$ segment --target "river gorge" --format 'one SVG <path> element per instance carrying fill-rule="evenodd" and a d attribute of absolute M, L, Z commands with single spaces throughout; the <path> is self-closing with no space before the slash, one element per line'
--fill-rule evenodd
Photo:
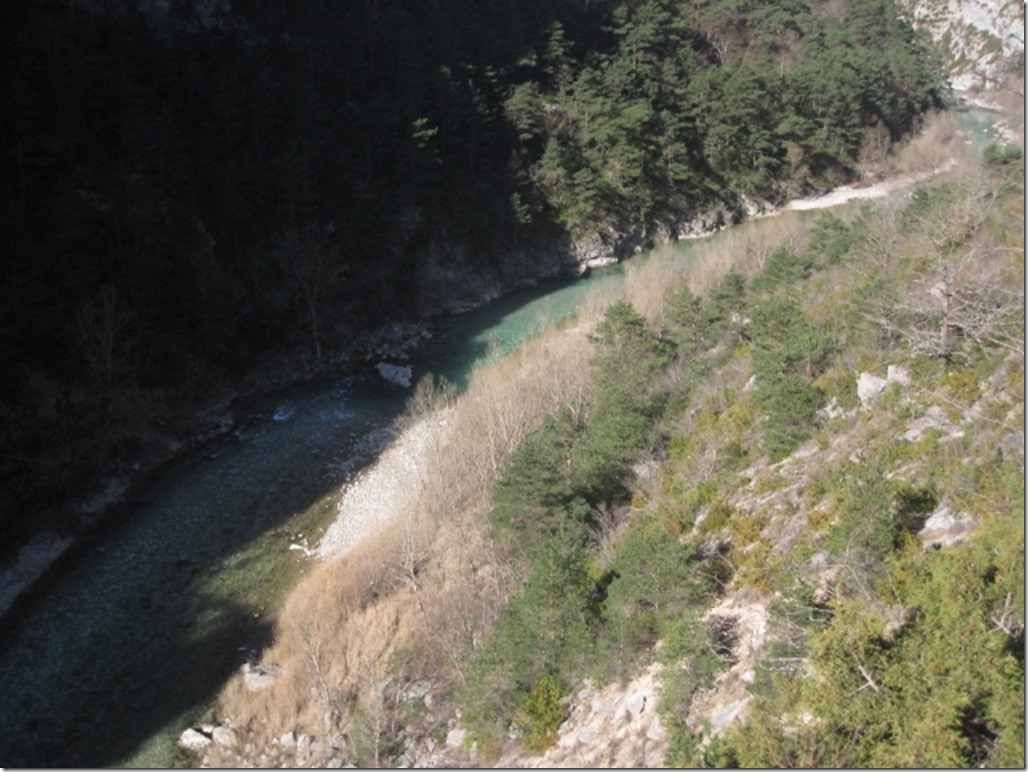
<path fill-rule="evenodd" d="M 270 640 L 279 604 L 307 567 L 322 536 L 339 516 L 340 493 L 396 439 L 395 420 L 404 412 L 408 391 L 387 383 L 371 368 L 367 373 L 306 384 L 256 399 L 233 430 L 163 468 L 119 515 L 73 544 L 2 622 L 0 645 L 0 715 L 4 722 L 0 766 L 166 767 L 190 764 L 174 743 L 181 732 L 205 716 L 226 679 Z M 603 304 L 621 296 L 629 267 L 658 260 L 669 277 L 685 275 L 691 263 L 722 236 L 716 235 L 659 248 L 580 280 L 547 282 L 509 294 L 476 310 L 433 320 L 430 336 L 410 361 L 415 381 L 430 371 L 462 386 L 473 369 L 507 353 L 536 332 L 570 316 L 586 304 Z M 861 187 L 801 206 L 789 217 L 814 217 L 816 209 L 880 195 L 902 195 L 897 185 Z M 996 114 L 977 107 L 958 114 L 978 145 L 986 141 Z M 767 220 L 757 219 L 736 226 L 758 240 Z"/>

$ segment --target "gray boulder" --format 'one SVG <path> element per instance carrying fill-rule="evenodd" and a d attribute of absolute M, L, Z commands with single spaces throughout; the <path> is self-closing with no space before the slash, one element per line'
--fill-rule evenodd
<path fill-rule="evenodd" d="M 392 384 L 405 388 L 410 388 L 413 374 L 412 367 L 408 366 L 397 365 L 385 362 L 381 362 L 375 367 L 383 379 Z"/>
<path fill-rule="evenodd" d="M 212 738 L 194 728 L 187 728 L 180 736 L 177 743 L 178 747 L 184 751 L 196 754 L 203 753 L 213 742 Z"/>
<path fill-rule="evenodd" d="M 926 520 L 922 529 L 918 534 L 926 550 L 955 545 L 964 542 L 977 525 L 977 520 L 969 513 L 962 513 L 956 516 L 947 505 L 943 505 Z"/>
<path fill-rule="evenodd" d="M 858 396 L 863 406 L 868 407 L 876 401 L 882 394 L 885 390 L 888 384 L 887 379 L 865 372 L 861 372 L 858 378 L 857 387 Z"/>
<path fill-rule="evenodd" d="M 265 689 L 271 686 L 274 682 L 278 673 L 278 667 L 275 665 L 268 665 L 247 663 L 242 666 L 244 683 L 246 689 L 250 692 L 257 692 Z"/>

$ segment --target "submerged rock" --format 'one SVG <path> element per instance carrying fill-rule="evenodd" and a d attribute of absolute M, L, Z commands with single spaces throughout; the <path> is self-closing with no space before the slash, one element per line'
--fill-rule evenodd
<path fill-rule="evenodd" d="M 397 365 L 385 362 L 381 362 L 375 367 L 383 379 L 392 384 L 405 388 L 410 388 L 413 375 L 413 371 L 411 366 L 405 366 Z"/>

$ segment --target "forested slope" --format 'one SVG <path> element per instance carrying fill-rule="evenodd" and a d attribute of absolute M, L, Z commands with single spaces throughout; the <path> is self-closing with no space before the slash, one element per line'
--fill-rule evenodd
<path fill-rule="evenodd" d="M 315 368 L 344 356 L 357 332 L 388 320 L 445 307 L 450 286 L 436 275 L 486 273 L 499 286 L 555 266 L 523 255 L 536 251 L 568 252 L 574 239 L 601 234 L 612 254 L 626 232 L 674 234 L 675 226 L 713 209 L 724 220 L 739 216 L 747 198 L 771 201 L 852 178 L 861 162 L 878 157 L 940 99 L 939 71 L 890 0 L 778 3 L 641 1 L 476 3 L 434 2 L 171 3 L 166 9 L 126 2 L 47 2 L 7 5 L 0 19 L 5 106 L 0 124 L 0 209 L 3 219 L 3 424 L 0 485 L 6 549 L 100 472 L 130 465 L 167 445 L 203 404 L 276 358 Z"/>
<path fill-rule="evenodd" d="M 672 766 L 817 767 L 1017 766 L 1023 762 L 1023 267 L 1023 170 L 1017 162 L 989 170 L 1010 182 L 1006 190 L 966 178 L 919 190 L 903 211 L 867 209 L 850 222 L 825 214 L 805 243 L 781 244 L 752 276 L 734 270 L 700 300 L 683 284 L 668 292 L 659 325 L 652 327 L 627 302 L 610 307 L 593 335 L 595 396 L 586 420 L 559 414 L 514 452 L 495 490 L 490 519 L 528 569 L 527 580 L 474 656 L 467 687 L 458 691 L 464 722 L 487 747 L 512 729 L 529 748 L 547 749 L 569 712 L 561 701 L 586 676 L 602 684 L 635 673 L 654 658 L 663 664 L 661 704 Z"/>

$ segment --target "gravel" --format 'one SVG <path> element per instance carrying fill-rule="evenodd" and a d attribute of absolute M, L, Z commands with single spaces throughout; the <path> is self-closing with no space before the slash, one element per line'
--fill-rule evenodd
<path fill-rule="evenodd" d="M 385 448 L 377 460 L 354 480 L 347 485 L 337 506 L 338 514 L 317 546 L 315 554 L 322 559 L 344 554 L 355 548 L 360 542 L 380 529 L 412 506 L 423 489 L 431 457 L 440 444 L 447 422 L 448 414 L 442 413 L 422 418 L 400 432 L 394 441 Z"/>

